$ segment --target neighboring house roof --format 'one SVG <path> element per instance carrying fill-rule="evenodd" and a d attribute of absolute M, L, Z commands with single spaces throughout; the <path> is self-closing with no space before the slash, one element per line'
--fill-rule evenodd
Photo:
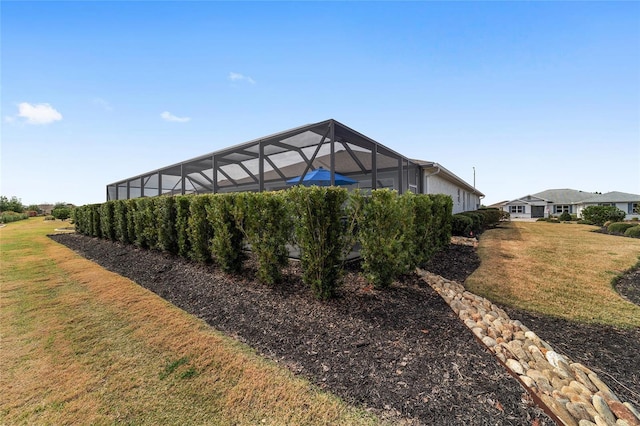
<path fill-rule="evenodd" d="M 528 204 L 533 201 L 545 201 L 552 204 L 586 204 L 626 202 L 640 202 L 640 195 L 614 191 L 603 194 L 597 194 L 570 189 L 551 189 L 509 201 L 507 204 L 512 204 L 523 203 Z"/>
<path fill-rule="evenodd" d="M 598 194 L 591 198 L 586 199 L 581 202 L 586 203 L 598 203 L 631 202 L 640 202 L 640 195 L 636 194 L 626 193 L 616 191 L 612 191 L 604 194 Z"/>
<path fill-rule="evenodd" d="M 421 160 L 412 159 L 410 160 L 422 167 L 425 170 L 430 173 L 437 174 L 441 177 L 474 194 L 480 197 L 484 197 L 484 194 L 468 183 L 447 169 L 443 166 L 436 162 L 427 161 Z"/>
<path fill-rule="evenodd" d="M 529 204 L 533 202 L 538 202 L 551 203 L 551 201 L 544 198 L 538 197 L 534 195 L 526 195 L 526 196 L 516 199 L 507 202 L 506 204 Z"/>
<path fill-rule="evenodd" d="M 594 197 L 597 194 L 571 189 L 549 189 L 532 195 L 547 200 L 551 203 L 556 204 L 574 204 L 583 202 L 586 199 Z"/>
<path fill-rule="evenodd" d="M 488 206 L 486 207 L 490 208 L 501 208 L 509 203 L 509 200 L 503 200 L 505 201 L 498 202 Z"/>

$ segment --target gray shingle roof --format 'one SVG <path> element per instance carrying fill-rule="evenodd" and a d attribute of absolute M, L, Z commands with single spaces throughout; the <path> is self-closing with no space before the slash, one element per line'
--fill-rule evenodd
<path fill-rule="evenodd" d="M 579 203 L 587 199 L 594 197 L 597 194 L 571 189 L 549 189 L 532 195 L 549 201 L 555 204 L 572 204 Z"/>
<path fill-rule="evenodd" d="M 584 203 L 603 203 L 626 202 L 640 202 L 640 195 L 636 194 L 625 193 L 616 191 L 612 191 L 604 194 L 594 194 L 593 197 L 583 200 Z"/>

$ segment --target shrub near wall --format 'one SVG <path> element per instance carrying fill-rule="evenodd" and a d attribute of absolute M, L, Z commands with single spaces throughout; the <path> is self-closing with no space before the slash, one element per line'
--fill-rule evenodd
<path fill-rule="evenodd" d="M 193 196 L 175 196 L 176 220 L 176 234 L 178 255 L 188 259 L 191 252 L 191 243 L 189 237 L 189 224 L 188 220 L 190 211 L 190 206 Z"/>
<path fill-rule="evenodd" d="M 397 192 L 386 189 L 372 191 L 371 195 L 367 197 L 357 193 L 353 196 L 354 203 L 360 204 L 358 222 L 358 240 L 361 245 L 362 267 L 366 279 L 377 288 L 387 287 L 399 276 L 409 271 L 413 262 L 413 225 L 414 215 L 412 201 L 410 195 L 399 196 Z"/>
<path fill-rule="evenodd" d="M 425 194 L 419 194 L 412 197 L 414 218 L 413 222 L 414 226 L 414 254 L 413 265 L 418 266 L 425 265 L 435 252 L 435 247 L 433 243 L 432 226 L 433 217 L 432 212 L 432 206 L 433 202 L 430 196 Z"/>
<path fill-rule="evenodd" d="M 216 194 L 211 197 L 209 203 L 205 205 L 207 220 L 210 226 L 214 230 L 210 243 L 210 250 L 220 266 L 222 270 L 228 273 L 237 273 L 241 271 L 243 261 L 245 257 L 243 251 L 243 235 L 241 229 L 242 224 L 240 219 L 236 223 L 236 201 L 237 193 L 231 193 L 229 194 Z"/>
<path fill-rule="evenodd" d="M 609 233 L 624 234 L 627 229 L 633 227 L 637 225 L 636 223 L 624 222 L 615 222 L 608 225 L 607 230 Z"/>
<path fill-rule="evenodd" d="M 617 222 L 622 221 L 626 215 L 623 211 L 614 206 L 588 206 L 582 210 L 582 215 L 583 219 L 589 221 L 595 225 L 602 226 L 608 221 Z"/>
<path fill-rule="evenodd" d="M 130 243 L 128 229 L 128 208 L 127 200 L 115 200 L 114 203 L 114 210 L 113 214 L 115 226 L 115 236 L 116 240 L 126 244 Z"/>
<path fill-rule="evenodd" d="M 109 239 L 113 241 L 116 237 L 114 215 L 114 201 L 109 201 L 100 205 L 100 223 L 101 231 L 103 238 Z"/>
<path fill-rule="evenodd" d="M 292 200 L 296 241 L 300 249 L 304 283 L 310 286 L 315 296 L 322 299 L 327 299 L 335 295 L 343 268 L 343 255 L 347 239 L 344 225 L 341 221 L 345 211 L 343 205 L 347 199 L 347 192 L 345 188 L 329 187 L 306 187 L 298 186 L 289 190 L 287 195 Z"/>
<path fill-rule="evenodd" d="M 431 231 L 433 236 L 432 243 L 434 248 L 434 252 L 440 251 L 449 246 L 451 239 L 451 227 L 453 204 L 452 198 L 449 196 L 441 194 L 430 194 L 429 196 L 432 201 L 432 227 Z"/>
<path fill-rule="evenodd" d="M 254 193 L 246 192 L 237 194 L 236 201 L 236 211 L 235 215 L 238 227 L 243 233 L 258 261 L 258 277 L 263 283 L 270 284 L 278 283 L 282 278 L 281 269 L 288 264 L 288 251 L 286 246 L 292 239 L 293 222 L 289 201 L 284 192 L 272 192 Z"/>
<path fill-rule="evenodd" d="M 452 235 L 457 236 L 470 237 L 473 229 L 473 219 L 465 215 L 456 214 L 452 216 Z"/>
<path fill-rule="evenodd" d="M 153 199 L 155 206 L 155 213 L 158 222 L 157 229 L 158 233 L 157 237 L 159 249 L 170 253 L 175 254 L 178 252 L 178 243 L 176 221 L 176 201 L 174 197 L 170 196 L 161 196 Z"/>
<path fill-rule="evenodd" d="M 192 198 L 189 207 L 189 212 L 187 232 L 188 233 L 190 249 L 189 256 L 192 259 L 199 262 L 209 262 L 213 259 L 210 247 L 210 241 L 214 234 L 214 230 L 207 218 L 207 205 L 210 204 L 212 195 L 199 195 Z"/>

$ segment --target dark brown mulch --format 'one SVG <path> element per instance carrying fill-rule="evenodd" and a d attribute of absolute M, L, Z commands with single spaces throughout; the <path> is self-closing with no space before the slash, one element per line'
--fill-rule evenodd
<path fill-rule="evenodd" d="M 173 256 L 73 234 L 51 237 L 106 268 L 129 278 L 183 309 L 205 320 L 212 326 L 250 345 L 262 354 L 283 364 L 296 373 L 308 378 L 317 385 L 338 395 L 350 403 L 363 406 L 396 424 L 404 422 L 412 424 L 529 425 L 550 425 L 554 423 L 530 399 L 523 389 L 473 336 L 441 298 L 415 275 L 408 276 L 385 291 L 370 290 L 354 270 L 348 271 L 339 297 L 327 302 L 316 301 L 300 281 L 297 263 L 293 262 L 286 272 L 284 283 L 276 287 L 268 287 L 255 282 L 255 268 L 252 259 L 246 262 L 249 272 L 239 277 L 228 276 L 213 267 L 194 264 Z M 457 271 L 465 265 L 465 249 L 452 248 L 442 256 L 460 260 L 452 263 Z"/>
<path fill-rule="evenodd" d="M 628 271 L 616 280 L 615 287 L 620 294 L 636 305 L 640 305 L 640 265 Z"/>

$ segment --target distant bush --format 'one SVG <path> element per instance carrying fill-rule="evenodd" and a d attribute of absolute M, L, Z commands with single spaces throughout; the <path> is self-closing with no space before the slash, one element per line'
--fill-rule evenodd
<path fill-rule="evenodd" d="M 457 236 L 470 237 L 473 227 L 473 219 L 465 215 L 455 214 L 452 218 L 452 235 Z"/>
<path fill-rule="evenodd" d="M 627 228 L 625 232 L 624 231 L 624 236 L 629 237 L 636 238 L 640 238 L 640 225 L 638 225 L 631 227 Z"/>
<path fill-rule="evenodd" d="M 54 221 L 56 220 L 54 216 L 50 215 L 46 215 L 44 218 L 45 221 Z"/>
<path fill-rule="evenodd" d="M 551 218 L 541 217 L 536 220 L 538 222 L 545 222 L 549 220 Z"/>
<path fill-rule="evenodd" d="M 550 218 L 546 220 L 548 221 L 546 222 L 551 223 L 561 223 L 561 221 L 555 218 Z"/>
<path fill-rule="evenodd" d="M 591 221 L 583 219 L 581 219 L 577 221 L 578 224 L 593 225 L 593 223 Z"/>
<path fill-rule="evenodd" d="M 65 220 L 70 218 L 72 215 L 72 209 L 68 207 L 64 206 L 66 207 L 60 207 L 53 209 L 51 214 L 57 219 L 61 220 Z"/>
<path fill-rule="evenodd" d="M 609 233 L 624 234 L 627 229 L 636 226 L 636 224 L 628 222 L 614 222 L 607 227 L 607 230 Z"/>
<path fill-rule="evenodd" d="M 618 222 L 622 221 L 626 215 L 623 211 L 614 206 L 589 206 L 582 210 L 582 216 L 585 220 L 589 220 L 596 225 L 603 226 L 607 221 Z"/>
<path fill-rule="evenodd" d="M 30 216 L 26 213 L 19 213 L 12 211 L 5 211 L 1 213 L 0 214 L 0 223 L 8 223 L 26 219 L 30 218 L 28 217 Z"/>
<path fill-rule="evenodd" d="M 559 216 L 559 220 L 564 221 L 571 221 L 572 219 L 572 217 L 570 213 L 566 211 L 565 211 Z"/>
<path fill-rule="evenodd" d="M 577 214 L 570 214 L 571 219 L 569 220 L 573 221 L 577 221 L 578 219 Z"/>

